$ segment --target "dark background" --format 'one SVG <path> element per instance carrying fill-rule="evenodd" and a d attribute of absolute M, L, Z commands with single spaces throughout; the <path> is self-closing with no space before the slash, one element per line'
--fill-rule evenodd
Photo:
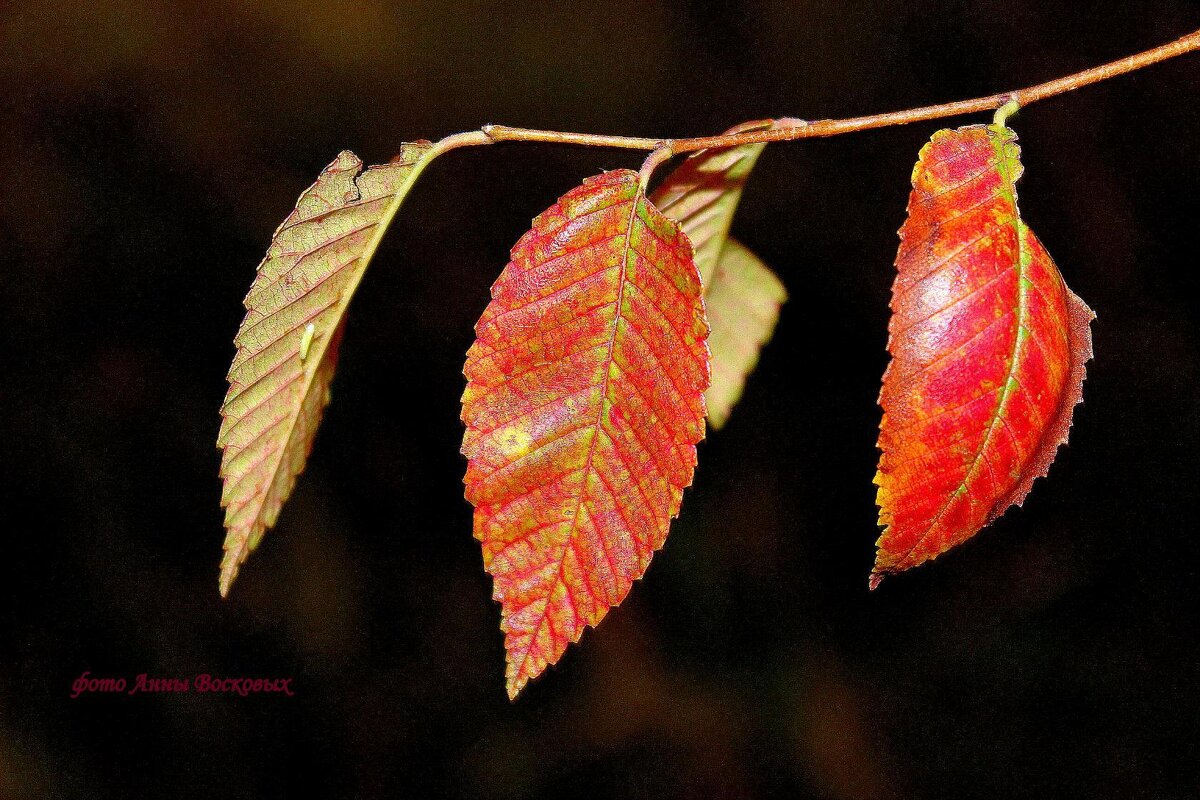
<path fill-rule="evenodd" d="M 381 163 L 406 139 L 435 138 L 487 122 L 629 135 L 700 136 L 761 116 L 841 117 L 975 96 L 1038 82 L 1165 42 L 1200 26 L 1198 3 L 818 2 L 527 4 L 494 2 L 22 0 L 0 4 L 0 344 L 0 494 L 5 512 L 0 591 L 0 798 L 468 797 L 1195 798 L 1200 709 L 1196 605 L 1200 350 L 1195 196 L 1200 182 L 1200 56 L 1186 57 L 1028 108 L 1013 120 L 1024 147 L 1023 211 L 1077 293 L 1097 311 L 1095 354 L 1069 445 L 1027 501 L 963 548 L 867 593 L 876 530 L 872 478 L 892 266 L 913 160 L 937 123 L 769 147 L 749 185 L 734 231 L 782 274 L 793 298 L 731 423 L 700 446 L 700 466 L 667 545 L 625 603 L 512 705 L 504 697 L 502 633 L 461 489 L 461 365 L 489 287 L 530 218 L 590 173 L 640 163 L 639 153 L 517 144 L 455 152 L 429 168 L 394 224 L 354 303 L 331 407 L 294 497 L 224 603 L 215 588 L 223 532 L 215 439 L 242 299 L 276 224 L 340 148 Z M 110 676 L 290 675 L 297 696 L 67 696 L 81 671 Z"/>

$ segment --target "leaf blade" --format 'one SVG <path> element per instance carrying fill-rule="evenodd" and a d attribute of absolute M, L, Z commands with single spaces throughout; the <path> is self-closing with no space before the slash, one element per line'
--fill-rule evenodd
<path fill-rule="evenodd" d="M 491 291 L 493 299 L 476 325 L 477 339 L 467 355 L 462 415 L 466 428 L 462 451 L 467 456 L 466 497 L 475 507 L 475 529 L 501 610 L 507 656 L 506 686 L 512 698 L 623 599 L 665 540 L 671 518 L 677 515 L 683 488 L 690 484 L 704 425 L 703 391 L 708 381 L 707 332 L 699 279 L 686 236 L 644 196 L 634 172 L 619 169 L 587 180 L 542 214 L 512 250 L 512 258 Z"/>
<path fill-rule="evenodd" d="M 329 395 L 348 304 L 389 223 L 434 150 L 428 142 L 405 144 L 400 155 L 389 164 L 363 170 L 361 160 L 344 150 L 300 197 L 294 210 L 277 229 L 244 302 L 247 312 L 234 341 L 238 349 L 227 377 L 230 386 L 221 408 L 222 422 L 216 445 L 223 451 L 220 473 L 226 532 L 219 582 L 220 594 L 226 597 L 242 563 L 274 524 L 305 463 Z"/>
<path fill-rule="evenodd" d="M 1066 441 L 1074 406 L 1081 400 L 1086 361 L 1092 357 L 1089 323 L 1095 314 L 1068 289 L 1052 259 L 1021 219 L 1014 186 L 1022 171 L 1014 132 L 994 125 L 939 131 L 923 149 L 913 172 L 913 187 L 896 263 L 888 348 L 892 355 L 879 397 L 884 411 L 878 443 L 882 453 L 876 479 L 882 533 L 870 582 L 873 589 L 884 575 L 909 569 L 968 539 L 1012 505 L 1021 503 L 1037 477 L 1045 475 L 1059 445 Z"/>

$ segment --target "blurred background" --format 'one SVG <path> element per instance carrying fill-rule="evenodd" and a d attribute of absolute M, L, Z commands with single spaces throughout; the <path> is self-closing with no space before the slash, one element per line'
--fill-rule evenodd
<path fill-rule="evenodd" d="M 1200 182 L 1200 56 L 1189 56 L 1034 106 L 1014 118 L 1024 148 L 1023 211 L 1076 292 L 1096 310 L 1095 354 L 1069 445 L 1026 502 L 958 551 L 866 592 L 877 532 L 872 481 L 892 267 L 914 159 L 937 122 L 768 148 L 751 180 L 733 231 L 782 274 L 792 298 L 731 423 L 700 446 L 700 466 L 667 545 L 625 603 L 512 705 L 504 696 L 502 633 L 461 487 L 461 365 L 492 283 L 532 217 L 589 174 L 641 163 L 636 152 L 515 144 L 455 152 L 429 168 L 395 222 L 353 305 L 331 407 L 293 498 L 224 603 L 215 590 L 223 531 L 215 440 L 242 300 L 273 231 L 320 170 L 344 147 L 378 164 L 408 139 L 436 138 L 488 122 L 623 135 L 698 136 L 762 116 L 841 117 L 964 98 L 1032 84 L 1162 43 L 1200 27 L 1196 2 L 731 2 L 582 3 L 166 0 L 12 0 L 0 4 L 0 330 L 0 498 L 5 510 L 0 612 L 0 798 L 400 797 L 841 798 L 1196 797 L 1200 709 L 1196 598 L 1200 348 L 1195 196 Z M 82 671 L 104 676 L 292 676 L 296 696 L 68 695 Z"/>

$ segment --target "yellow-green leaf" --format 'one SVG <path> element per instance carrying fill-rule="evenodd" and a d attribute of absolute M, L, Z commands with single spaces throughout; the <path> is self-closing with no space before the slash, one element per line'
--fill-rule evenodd
<path fill-rule="evenodd" d="M 405 144 L 400 155 L 389 164 L 362 171 L 362 161 L 352 153 L 344 150 L 300 197 L 294 211 L 277 230 L 244 303 L 247 313 L 235 338 L 237 352 L 228 375 L 229 389 L 221 410 L 223 421 L 216 445 L 224 450 L 221 467 L 226 534 L 219 588 L 226 595 L 241 565 L 275 521 L 306 461 L 329 394 L 347 306 L 387 226 L 414 181 L 433 154 L 430 143 Z"/>
<path fill-rule="evenodd" d="M 759 258 L 743 245 L 730 237 L 726 242 L 705 294 L 705 303 L 711 331 L 708 342 L 711 353 L 711 384 L 705 394 L 709 423 L 718 430 L 727 420 L 733 406 L 741 396 L 746 378 L 756 365 L 761 348 L 771 337 L 778 319 L 781 304 L 787 300 L 786 290 L 778 278 Z"/>

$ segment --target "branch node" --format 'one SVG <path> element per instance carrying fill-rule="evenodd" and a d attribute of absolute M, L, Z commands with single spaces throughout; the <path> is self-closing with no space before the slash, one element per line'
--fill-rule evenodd
<path fill-rule="evenodd" d="M 807 127 L 810 123 L 806 120 L 794 117 L 785 117 L 774 120 L 771 127 L 775 129 L 786 129 Z"/>

